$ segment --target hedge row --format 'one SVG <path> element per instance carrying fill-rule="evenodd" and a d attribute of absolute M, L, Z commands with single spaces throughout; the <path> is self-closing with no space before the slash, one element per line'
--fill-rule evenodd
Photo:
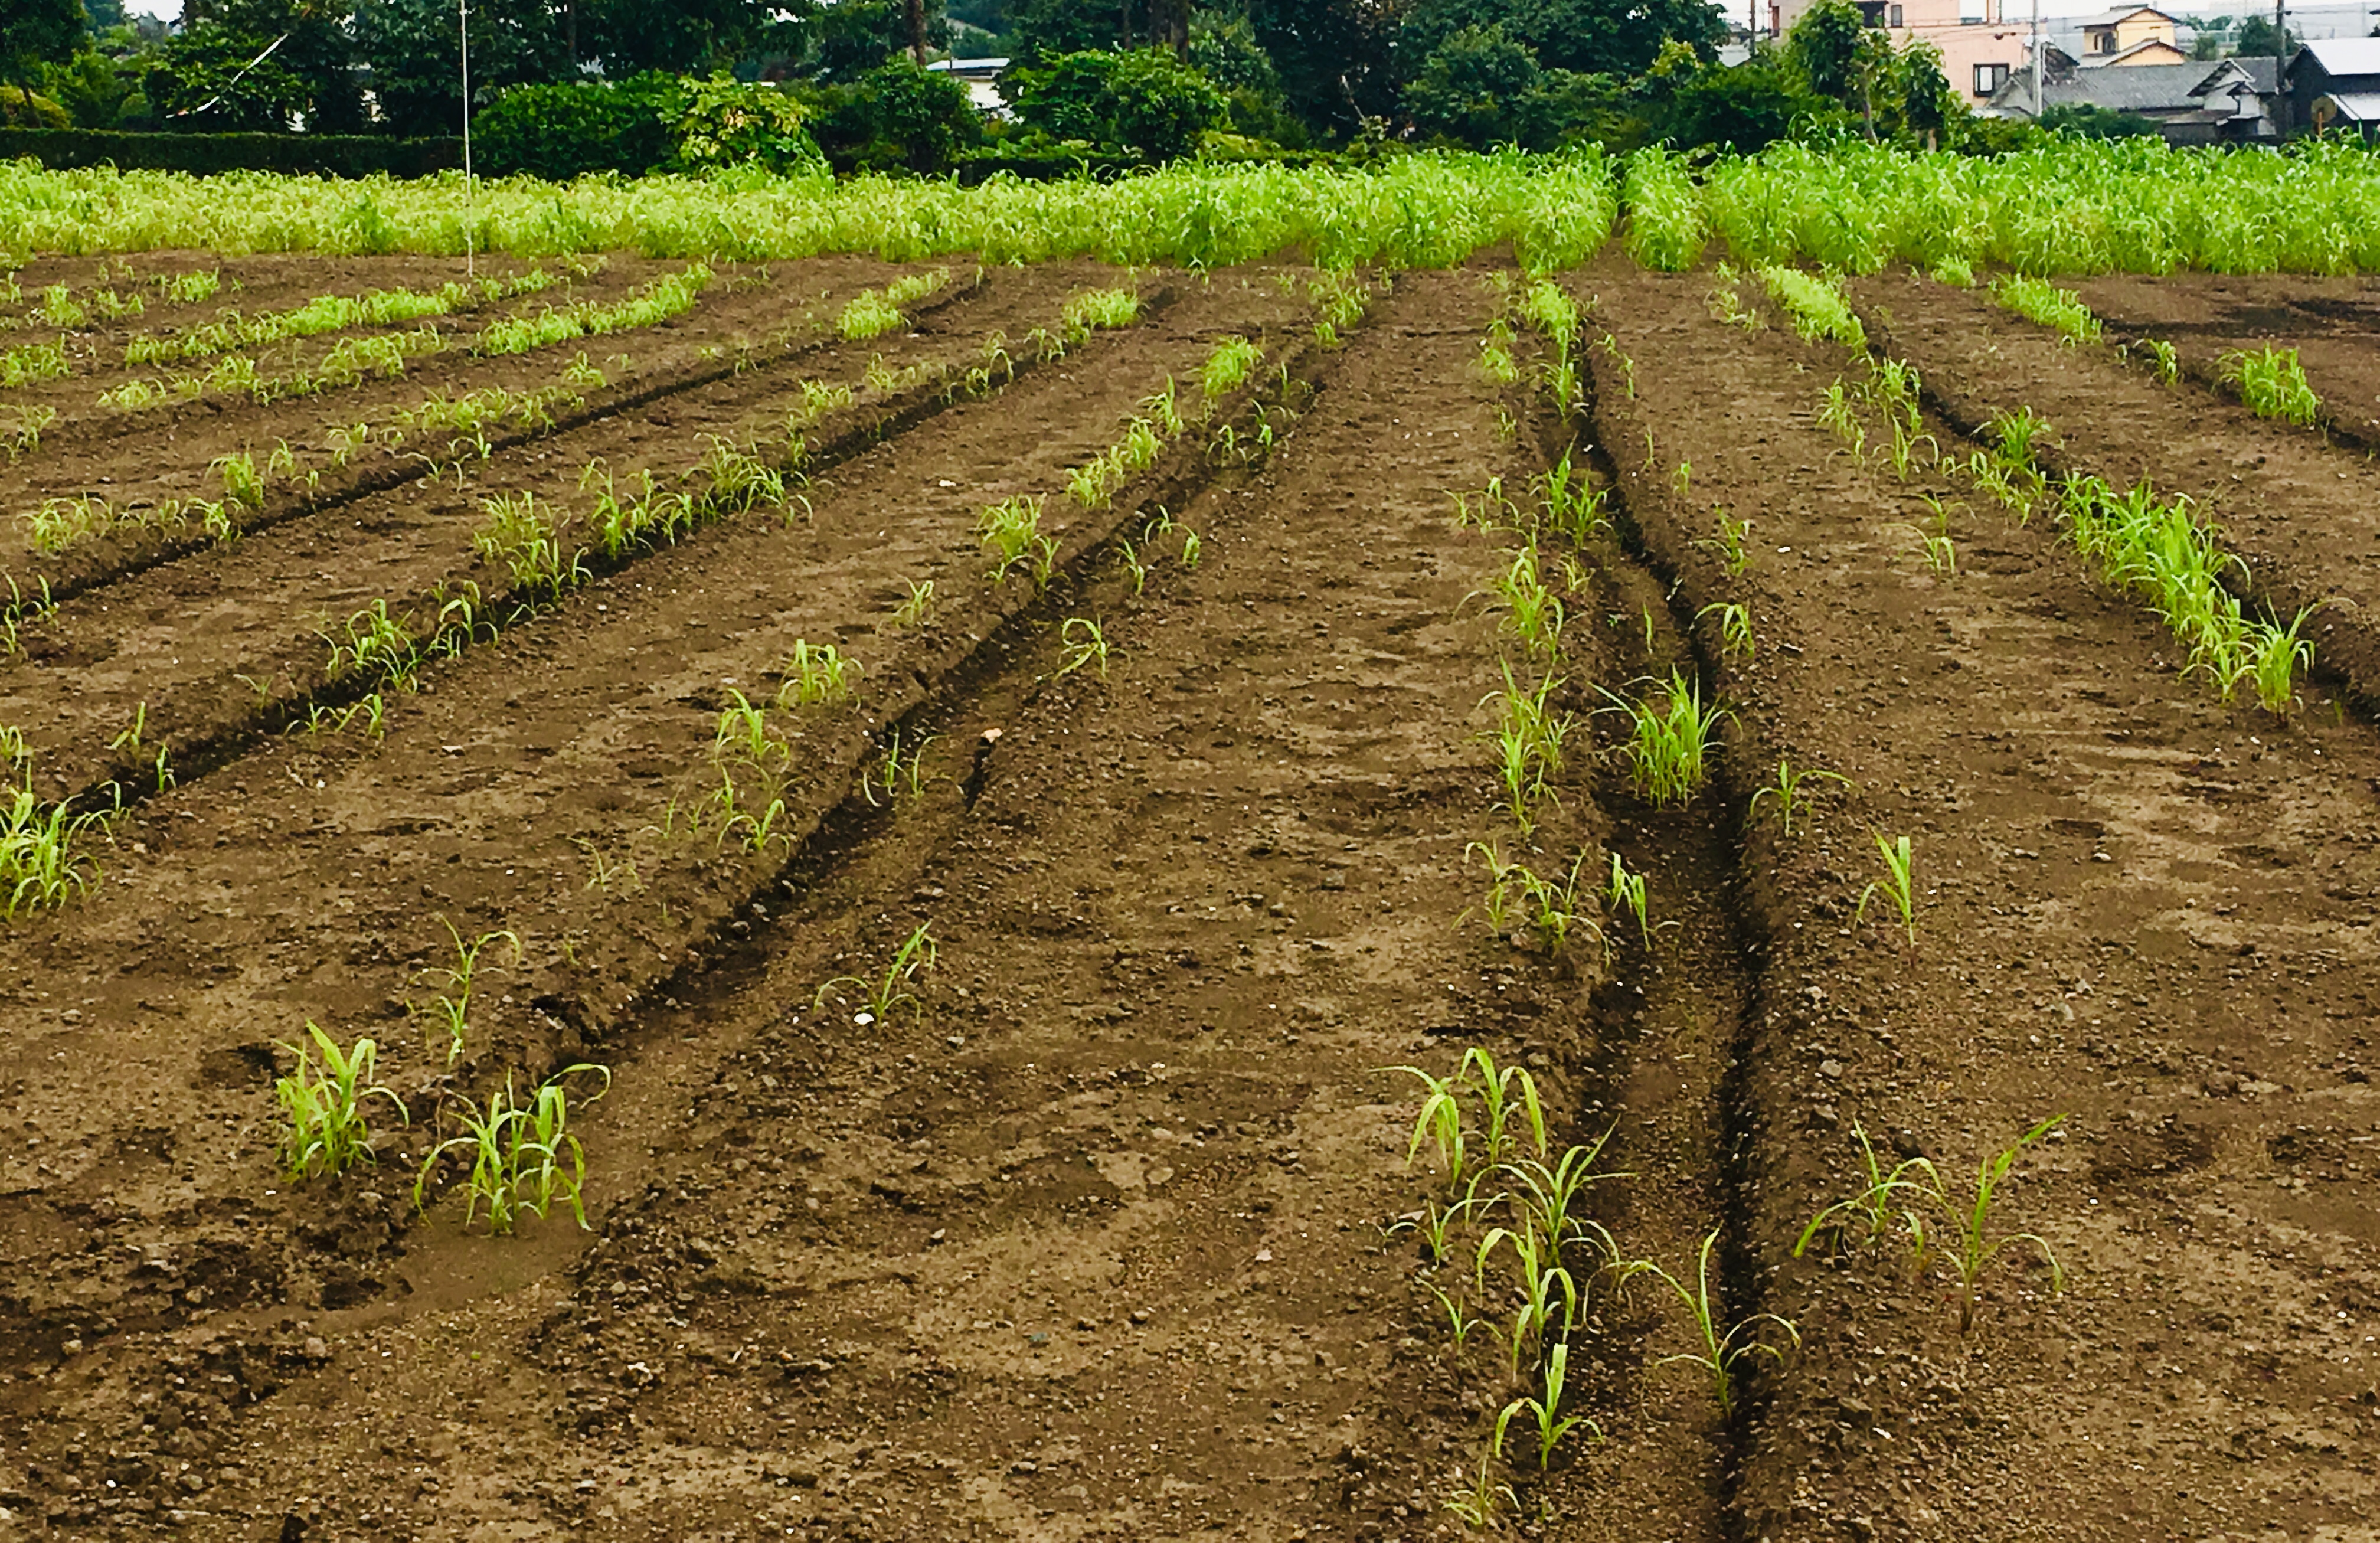
<path fill-rule="evenodd" d="M 122 169 L 165 170 L 205 175 L 242 169 L 354 178 L 377 174 L 413 178 L 462 165 L 460 138 L 403 140 L 368 136 L 307 136 L 256 133 L 185 134 L 0 128 L 0 161 L 29 157 L 54 170 L 107 164 Z"/>

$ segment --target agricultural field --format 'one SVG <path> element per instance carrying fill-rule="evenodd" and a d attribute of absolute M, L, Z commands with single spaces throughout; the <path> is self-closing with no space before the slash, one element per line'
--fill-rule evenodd
<path fill-rule="evenodd" d="M 2379 293 L 2321 232 L 2380 203 L 2380 177 L 2349 156 L 2194 161 L 2117 147 L 2026 166 L 1785 150 L 1757 163 L 1406 158 L 1372 172 L 1173 171 L 1113 186 L 625 184 L 363 185 L 0 172 L 18 241 L 0 291 L 1 753 L 0 1537 L 1590 1539 L 2362 1538 L 2380 1508 L 2380 1098 L 2372 1091 L 2380 700 Z"/>

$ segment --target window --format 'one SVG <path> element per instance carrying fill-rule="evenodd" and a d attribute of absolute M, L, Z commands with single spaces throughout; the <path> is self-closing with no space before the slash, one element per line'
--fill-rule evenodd
<path fill-rule="evenodd" d="M 2113 30 L 2092 32 L 2089 36 L 2090 51 L 2095 54 L 2112 54 L 2117 52 L 2117 34 Z"/>
<path fill-rule="evenodd" d="M 1979 97 L 1988 97 L 1997 91 L 2007 82 L 2010 67 L 2004 63 L 1985 63 L 1974 66 L 1974 94 Z"/>
<path fill-rule="evenodd" d="M 1905 27 L 1903 6 L 1898 4 L 1889 6 L 1889 27 L 1899 29 Z"/>

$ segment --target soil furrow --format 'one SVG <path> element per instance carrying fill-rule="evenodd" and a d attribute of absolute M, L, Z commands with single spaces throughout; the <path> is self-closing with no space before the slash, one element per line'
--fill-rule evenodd
<path fill-rule="evenodd" d="M 2374 1239 L 2362 1221 L 2287 1177 L 2304 1153 L 2341 1148 L 2380 1109 L 2353 1069 L 2357 1002 L 2374 986 L 2367 900 L 2380 866 L 2364 780 L 2380 770 L 2368 730 L 2306 715 L 2277 735 L 2155 668 L 2154 620 L 2089 589 L 2046 530 L 2015 529 L 1988 510 L 1960 522 L 1957 577 L 1931 575 L 1915 552 L 1922 495 L 1956 490 L 1848 463 L 1813 423 L 1819 386 L 1841 358 L 1710 321 L 1700 279 L 1636 274 L 1610 265 L 1596 277 L 1618 355 L 1593 349 L 1599 437 L 1619 447 L 1629 506 L 1685 604 L 1747 603 L 1761 652 L 1720 670 L 1739 719 L 1723 766 L 1740 811 L 1782 756 L 1853 780 L 1818 794 L 1789 839 L 1764 801 L 1737 872 L 1742 904 L 1769 946 L 1743 1091 L 1752 1123 L 1745 1190 L 1762 1302 L 1800 1324 L 1802 1353 L 1766 1383 L 1737 1500 L 1742 1537 L 1981 1537 L 2020 1516 L 2034 1537 L 2221 1537 L 2267 1525 L 2313 1531 L 2370 1513 L 2370 1478 L 2344 1455 L 2370 1328 L 2338 1283 L 2372 1267 Z M 2065 1295 L 2021 1246 L 1991 1265 L 1973 1332 L 1962 1335 L 1942 1262 L 1916 1281 L 1898 1243 L 1791 1257 L 1803 1222 L 1853 1187 L 1852 1121 L 1873 1133 L 1888 1163 L 1924 1152 L 1956 1188 L 1979 1161 L 2054 1112 L 2066 1124 L 2022 1162 L 1991 1225 L 2040 1232 L 2070 1271 Z M 1871 832 L 1911 835 L 1918 881 L 1915 943 L 1857 900 L 1879 868 Z M 1700 547 L 1718 506 L 1753 521 L 1752 566 L 1736 577 Z M 2269 1437 L 2282 1410 L 2303 1439 L 2285 1450 Z M 1691 498 L 1673 472 L 1691 451 Z"/>
<path fill-rule="evenodd" d="M 2182 370 L 2228 395 L 2236 395 L 2221 379 L 2224 355 L 2275 346 L 2295 349 L 2311 384 L 2322 401 L 2325 422 L 2335 435 L 2367 450 L 2380 445 L 2380 292 L 2364 276 L 2170 274 L 2152 280 L 2130 275 L 2110 275 L 2081 282 L 2077 291 L 2118 340 L 2155 339 L 2174 344 Z"/>
<path fill-rule="evenodd" d="M 573 1281 L 397 1324 L 334 1326 L 339 1367 L 365 1378 L 400 1343 L 418 1369 L 471 1335 L 519 1370 L 504 1386 L 470 1379 L 545 1481 L 501 1502 L 515 1523 L 602 1537 L 690 1536 L 724 1525 L 960 1536 L 1400 1536 L 1430 1529 L 1448 1466 L 1438 1422 L 1399 1397 L 1402 1329 L 1406 1249 L 1384 1250 L 1371 1220 L 1402 1209 L 1402 1097 L 1374 1067 L 1441 1050 L 1429 1029 L 1495 1039 L 1516 1025 L 1496 986 L 1510 971 L 1446 931 L 1469 896 L 1461 851 L 1487 819 L 1471 702 L 1495 680 L 1488 626 L 1462 601 L 1494 568 L 1492 550 L 1445 520 L 1445 490 L 1478 484 L 1496 465 L 1492 390 L 1467 368 L 1487 301 L 1470 275 L 1406 275 L 1263 477 L 1208 492 L 1181 511 L 1207 541 L 1199 567 L 1154 572 L 1145 596 L 1111 578 L 1062 609 L 1104 617 L 1114 650 L 1107 669 L 1053 678 L 1057 638 L 1026 649 L 974 701 L 930 725 L 955 742 L 1002 727 L 979 782 L 945 784 L 811 881 L 760 942 L 771 956 L 734 995 L 656 1016 L 649 1076 L 588 1128 L 645 1160 L 648 1188 L 609 1208 L 602 1241 Z M 436 1514 L 367 1475 L 472 1431 L 439 1423 L 415 1379 L 381 1384 L 341 1433 L 390 1533 L 419 1530 Z M 808 1007 L 822 977 L 865 970 L 921 919 L 942 940 L 919 1014 L 856 1024 L 850 1004 Z M 224 1433 L 227 1453 L 267 1451 L 315 1394 L 295 1386 Z M 227 1487 L 211 1505 L 269 1523 L 287 1503 L 258 1487 Z M 746 1141 L 734 1175 L 701 1156 L 713 1140 Z"/>
<path fill-rule="evenodd" d="M 2256 418 L 2241 406 L 2176 392 L 2098 350 L 2068 346 L 2048 331 L 2011 321 L 1983 298 L 1919 277 L 1854 280 L 1846 286 L 1862 311 L 1876 346 L 1917 367 L 1929 403 L 1961 434 L 1979 435 L 1995 412 L 2029 408 L 2053 426 L 2040 459 L 2061 473 L 2095 474 L 2120 490 L 2146 480 L 2165 494 L 2184 493 L 2202 504 L 2223 531 L 2225 546 L 2246 560 L 2252 597 L 2286 619 L 2307 606 L 2321 606 L 2306 626 L 2320 667 L 2348 680 L 2365 701 L 2380 700 L 2380 474 L 2365 456 L 2328 445 L 2308 431 Z"/>
<path fill-rule="evenodd" d="M 483 618 L 456 646 L 475 641 L 537 598 L 509 593 L 507 574 L 471 549 L 484 495 L 529 493 L 551 508 L 585 504 L 581 468 L 601 461 L 626 494 L 649 470 L 662 486 L 677 486 L 701 458 L 704 435 L 756 444 L 770 460 L 783 452 L 784 411 L 801 402 L 786 380 L 747 373 L 680 393 L 634 413 L 539 437 L 476 464 L 463 485 L 405 486 L 195 553 L 65 604 L 27 642 L 27 657 L 0 674 L 0 722 L 20 726 L 51 794 L 91 796 L 112 782 L 142 795 L 155 790 L 141 763 L 168 745 L 181 782 L 240 753 L 257 738 L 383 686 L 378 676 L 333 674 L 325 638 L 348 641 L 348 616 L 379 601 L 425 643 L 435 634 L 436 595 L 476 586 Z M 952 398 L 940 379 L 881 395 L 861 380 L 864 358 L 892 370 L 965 370 L 980 340 L 933 327 L 903 337 L 830 348 L 808 361 L 825 379 L 866 395 L 809 430 L 811 470 L 822 475 L 885 433 L 912 426 Z M 1010 293 L 957 312 L 949 320 L 1017 331 L 1056 320 L 1070 275 L 1025 274 Z M 145 713 L 141 757 L 109 748 L 138 712 Z M 771 507 L 741 517 L 775 517 Z"/>
<path fill-rule="evenodd" d="M 771 371 L 804 367 L 814 354 L 836 347 L 832 302 L 845 291 L 831 288 L 795 321 L 758 340 L 742 325 L 722 345 L 724 307 L 705 317 L 701 307 L 656 329 L 611 334 L 611 342 L 650 336 L 672 344 L 660 362 L 631 371 L 625 353 L 604 356 L 613 382 L 578 385 L 565 374 L 572 363 L 556 350 L 540 350 L 455 373 L 477 388 L 517 389 L 524 397 L 548 393 L 543 423 L 491 407 L 481 413 L 488 453 L 520 450 L 549 435 L 582 431 L 681 395 L 729 387 L 754 371 L 764 383 Z M 261 506 L 225 505 L 233 531 L 250 536 L 296 520 L 321 518 L 377 494 L 409 492 L 460 466 L 480 449 L 468 431 L 396 426 L 391 417 L 464 391 L 423 383 L 418 376 L 401 387 L 382 415 L 358 414 L 351 401 L 333 419 L 313 410 L 296 446 L 298 478 L 316 477 L 300 494 L 287 477 L 268 487 Z M 42 468 L 46 488 L 82 486 L 105 497 L 132 516 L 55 553 L 28 552 L 3 575 L 23 595 L 62 600 L 207 550 L 216 541 L 189 517 L 170 524 L 142 523 L 138 513 L 224 492 L 211 468 L 212 454 L 233 443 L 258 456 L 261 438 L 194 435 L 188 452 L 147 443 L 141 465 L 153 474 L 146 493 L 128 497 L 106 477 L 77 482 L 55 468 Z M 925 331 L 948 327 L 977 289 L 953 285 L 911 309 Z M 788 299 L 751 279 L 755 299 L 735 310 L 742 324 L 789 313 Z M 362 459 L 349 463 L 333 454 L 330 434 L 368 428 Z M 535 372 L 514 385 L 522 368 Z"/>
<path fill-rule="evenodd" d="M 298 1243 L 345 1235 L 350 1260 L 371 1258 L 401 1214 L 395 1195 L 352 1184 L 297 1197 L 295 1211 L 255 1185 L 272 1160 L 258 1093 L 273 1060 L 262 1039 L 311 1014 L 337 1023 L 403 1014 L 395 995 L 433 953 L 417 934 L 433 908 L 478 927 L 516 926 L 538 951 L 525 967 L 498 973 L 480 992 L 515 991 L 475 1011 L 469 1069 L 503 1063 L 545 1066 L 576 1051 L 576 1031 L 526 1001 L 535 981 L 561 971 L 584 1005 L 540 1004 L 608 1022 L 604 1001 L 666 976 L 751 893 L 753 863 L 678 844 L 651 855 L 652 881 L 585 900 L 586 844 L 622 844 L 660 814 L 663 781 L 706 758 L 720 685 L 767 673 L 799 632 L 848 638 L 893 572 L 941 572 L 952 601 L 952 637 L 929 640 L 915 666 L 929 680 L 968 657 L 986 632 L 958 633 L 1024 603 L 993 594 L 989 608 L 965 602 L 963 576 L 978 565 L 965 511 L 1001 478 L 1052 485 L 1166 372 L 1184 377 L 1207 351 L 1195 300 L 1174 324 L 1124 336 L 1019 384 L 1024 413 L 1072 427 L 1020 451 L 1004 417 L 964 404 L 920 445 L 898 444 L 867 456 L 817 500 L 820 540 L 790 561 L 770 554 L 784 533 L 735 529 L 650 560 L 651 572 L 601 582 L 560 612 L 444 673 L 377 752 L 345 767 L 310 749 L 262 752 L 228 770 L 216 801 L 194 811 L 171 794 L 141 816 L 152 860 L 111 880 L 110 894 L 60 915 L 49 937 L 15 940 L 44 956 L 63 948 L 122 961 L 123 973 L 86 981 L 105 995 L 119 1058 L 105 1073 L 115 1095 L 140 1102 L 139 1084 L 217 1089 L 195 1107 L 164 1112 L 138 1151 L 171 1155 L 178 1170 L 143 1172 L 130 1150 L 83 1150 L 65 1172 L 45 1157 L 15 1173 L 8 1230 L 28 1286 L 8 1337 L 55 1338 L 65 1305 L 33 1282 L 66 1278 L 44 1229 L 64 1214 L 141 1232 L 168 1214 L 212 1233 L 199 1250 L 212 1282 L 151 1298 L 137 1268 L 76 1270 L 86 1305 L 113 1294 L 118 1327 L 165 1327 L 209 1303 L 274 1302 L 290 1293 L 353 1300 L 358 1267 L 308 1258 Z M 42 1067 L 41 1044 L 74 1032 L 92 997 L 7 1048 L 7 1063 L 39 1075 L 21 1104 L 33 1125 L 58 1131 L 91 1112 L 79 1067 Z M 795 780 L 833 804 L 847 793 L 855 752 L 830 717 L 814 725 L 828 753 Z M 260 845 L 288 830 L 313 871 L 255 876 Z M 905 711 L 919 687 L 894 670 L 868 711 Z M 540 676 L 537 711 L 491 716 L 497 700 L 517 709 L 525 670 Z M 382 1027 L 402 1066 L 420 1025 Z M 1219 293 L 1216 321 L 1265 312 Z M 729 621 L 742 624 L 714 643 L 700 634 Z M 805 599 L 789 608 L 783 595 L 796 575 Z M 118 942 L 128 929 L 142 940 L 139 957 Z M 217 1231 L 227 1209 L 240 1212 L 239 1230 Z M 701 614 L 665 602 L 683 590 Z"/>

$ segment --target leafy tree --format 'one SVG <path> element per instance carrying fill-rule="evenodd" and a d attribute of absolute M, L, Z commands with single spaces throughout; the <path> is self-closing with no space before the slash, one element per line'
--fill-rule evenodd
<path fill-rule="evenodd" d="M 983 140 L 983 123 L 964 82 L 943 72 L 927 70 L 906 57 L 894 57 L 849 85 L 828 87 L 820 97 L 822 111 L 814 125 L 819 140 L 839 164 L 863 170 L 905 169 L 931 175 L 950 170 L 964 151 Z"/>
<path fill-rule="evenodd" d="M 138 97 L 144 114 L 147 102 L 140 88 L 140 68 L 119 67 L 115 60 L 99 51 L 85 49 L 66 65 L 44 67 L 42 91 L 64 108 L 78 128 L 108 129 L 122 127 L 128 106 Z"/>
<path fill-rule="evenodd" d="M 0 78 L 29 84 L 38 78 L 39 67 L 45 63 L 62 63 L 71 58 L 85 34 L 87 18 L 79 0 L 8 0 L 0 6 Z"/>
<path fill-rule="evenodd" d="M 2239 27 L 2234 42 L 2233 54 L 2242 56 L 2273 56 L 2277 52 L 2285 55 L 2294 53 L 2301 43 L 2295 33 L 2276 29 L 2269 18 L 2259 15 L 2244 18 Z"/>
<path fill-rule="evenodd" d="M 82 0 L 88 30 L 94 35 L 103 34 L 113 28 L 128 24 L 123 0 Z"/>
<path fill-rule="evenodd" d="M 1417 130 L 1482 149 L 1503 143 L 1516 143 L 1530 149 L 1544 149 L 1551 128 L 1546 73 L 1530 49 L 1510 36 L 1500 24 L 1460 29 L 1438 46 L 1402 94 Z"/>
<path fill-rule="evenodd" d="M 1655 104 L 1651 116 L 1655 136 L 1679 148 L 1708 146 L 1750 154 L 1803 131 L 1842 121 L 1840 104 L 1809 92 L 1799 73 L 1765 49 L 1746 64 L 1733 67 L 1706 66 L 1681 82 Z"/>
<path fill-rule="evenodd" d="M 1866 29 L 1858 9 L 1847 0 L 1819 0 L 1795 24 L 1787 36 L 1785 50 L 1787 62 L 1809 94 L 1848 103 L 1856 89 L 1861 43 Z"/>
<path fill-rule="evenodd" d="M 618 81 L 520 85 L 504 91 L 490 106 L 474 114 L 473 128 L 478 162 L 494 176 L 525 172 L 556 181 L 604 170 L 638 175 L 665 164 L 676 149 L 674 127 L 688 107 L 689 92 L 676 78 L 651 72 Z"/>
<path fill-rule="evenodd" d="M 837 0 L 815 12 L 808 20 L 808 45 L 796 67 L 819 79 L 852 83 L 890 60 L 911 53 L 913 18 L 904 0 Z M 939 3 L 925 6 L 922 14 L 929 49 L 947 48 L 951 35 L 948 21 Z"/>
<path fill-rule="evenodd" d="M 1010 68 L 1002 80 L 1021 122 L 1059 140 L 1082 140 L 1130 150 L 1153 162 L 1178 158 L 1196 148 L 1200 134 L 1222 122 L 1228 103 L 1220 90 L 1165 49 L 1152 48 L 1124 53 L 1081 51 L 1059 56 L 1043 68 Z"/>
<path fill-rule="evenodd" d="M 1398 30 L 1400 56 L 1425 61 L 1459 30 L 1497 26 L 1530 50 L 1542 67 L 1634 77 L 1647 71 L 1668 41 L 1685 43 L 1705 61 L 1711 60 L 1726 31 L 1719 13 L 1704 0 L 1417 0 Z"/>
<path fill-rule="evenodd" d="M 731 66 L 759 47 L 771 25 L 770 8 L 755 0 L 577 0 L 576 47 L 581 58 L 600 60 L 609 73 L 622 77 L 650 69 L 698 74 Z"/>
<path fill-rule="evenodd" d="M 2141 115 L 2107 109 L 2091 103 L 2052 105 L 2042 114 L 2039 124 L 2044 129 L 2070 137 L 2093 139 L 2118 139 L 2162 135 L 2155 123 Z"/>
<path fill-rule="evenodd" d="M 461 45 L 454 0 L 358 0 L 355 19 L 357 43 L 370 64 L 372 84 L 383 119 L 393 131 L 408 137 L 457 132 L 462 114 L 460 89 Z M 543 0 L 474 0 L 470 15 L 470 73 L 475 112 L 510 86 L 572 80 L 578 74 L 569 54 L 562 18 Z"/>
<path fill-rule="evenodd" d="M 1963 101 L 1949 84 L 1943 71 L 1939 48 L 1922 38 L 1913 38 L 1900 53 L 1892 67 L 1892 92 L 1898 126 L 1935 149 L 1956 120 L 1968 114 Z"/>
<path fill-rule="evenodd" d="M 1114 49 L 1124 44 L 1123 27 L 1135 18 L 1135 0 L 1012 0 L 1007 10 L 1015 58 L 1030 67 L 1044 66 L 1064 55 Z M 1137 8 L 1140 17 L 1146 16 L 1146 0 Z"/>
<path fill-rule="evenodd" d="M 1398 114 L 1402 79 L 1399 69 L 1397 10 L 1364 0 L 1251 0 L 1249 16 L 1257 41 L 1276 67 L 1290 111 L 1318 131 L 1354 134 L 1370 119 L 1377 126 Z"/>
<path fill-rule="evenodd" d="M 270 36 L 261 40 L 214 25 L 199 25 L 166 41 L 146 79 L 146 91 L 161 128 L 179 131 L 290 132 L 314 107 L 313 87 L 274 56 L 258 57 L 273 41 Z"/>

